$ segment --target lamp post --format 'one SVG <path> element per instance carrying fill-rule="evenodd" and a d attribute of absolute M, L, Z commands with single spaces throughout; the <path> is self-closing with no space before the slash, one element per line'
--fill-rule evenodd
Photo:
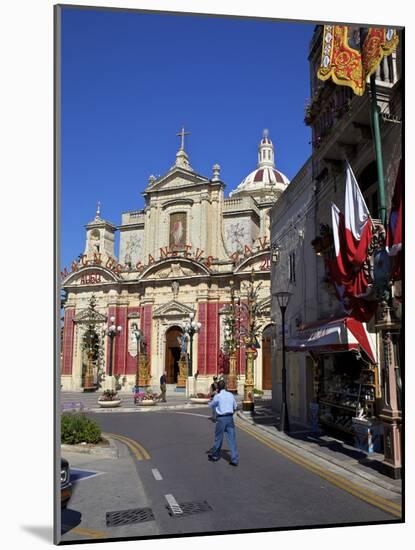
<path fill-rule="evenodd" d="M 289 432 L 289 420 L 286 395 L 286 360 L 285 337 L 285 313 L 292 293 L 282 291 L 280 292 L 273 293 L 273 296 L 277 298 L 278 304 L 280 308 L 282 321 L 282 395 L 280 422 L 280 431 Z"/>
<path fill-rule="evenodd" d="M 190 342 L 190 349 L 188 365 L 188 377 L 192 377 L 192 370 L 193 348 L 193 336 L 200 331 L 201 323 L 194 320 L 194 313 L 189 313 L 189 317 L 184 326 L 184 331 L 188 334 Z"/>
<path fill-rule="evenodd" d="M 110 339 L 109 365 L 109 371 L 108 373 L 111 378 L 113 375 L 113 345 L 114 339 L 122 330 L 122 326 L 115 326 L 115 317 L 111 316 L 110 319 L 110 323 L 106 330 L 106 334 Z M 112 379 L 111 384 L 112 386 Z"/>

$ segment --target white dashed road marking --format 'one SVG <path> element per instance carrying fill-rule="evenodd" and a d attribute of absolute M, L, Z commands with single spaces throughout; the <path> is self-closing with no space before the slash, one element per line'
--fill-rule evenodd
<path fill-rule="evenodd" d="M 209 415 L 205 415 L 196 413 L 178 412 L 174 413 L 177 414 L 182 414 L 196 416 L 207 418 L 211 418 L 210 417 Z"/>
<path fill-rule="evenodd" d="M 161 480 L 163 479 L 159 471 L 157 470 L 159 469 L 152 469 L 152 471 L 153 475 L 156 480 Z"/>
<path fill-rule="evenodd" d="M 174 515 L 179 515 L 183 514 L 183 512 L 173 495 L 169 494 L 168 495 L 164 495 Z"/>

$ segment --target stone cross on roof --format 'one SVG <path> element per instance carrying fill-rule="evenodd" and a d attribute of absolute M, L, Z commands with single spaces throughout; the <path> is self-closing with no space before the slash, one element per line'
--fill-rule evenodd
<path fill-rule="evenodd" d="M 182 128 L 181 132 L 176 134 L 176 135 L 180 137 L 181 135 L 181 145 L 180 150 L 184 150 L 184 136 L 186 135 L 190 135 L 190 132 L 185 132 L 184 127 L 183 125 Z"/>

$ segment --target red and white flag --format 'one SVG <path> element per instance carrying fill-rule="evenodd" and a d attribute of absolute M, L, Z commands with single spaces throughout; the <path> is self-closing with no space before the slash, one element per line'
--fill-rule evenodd
<path fill-rule="evenodd" d="M 372 235 L 373 226 L 370 214 L 350 164 L 346 161 L 346 179 L 345 202 L 345 234 L 347 250 L 347 257 L 350 263 L 360 267 L 366 261 L 368 249 Z"/>
<path fill-rule="evenodd" d="M 376 308 L 376 303 L 365 300 L 370 285 L 366 274 L 362 266 L 367 257 L 365 256 L 361 265 L 350 261 L 349 256 L 356 257 L 356 253 L 351 255 L 349 250 L 350 242 L 348 243 L 345 217 L 333 202 L 331 208 L 334 246 L 336 258 L 327 261 L 327 266 L 329 275 L 334 285 L 338 299 L 342 303 L 345 313 L 366 322 L 373 316 Z M 363 235 L 368 230 L 363 227 Z M 360 250 L 358 246 L 356 250 Z"/>

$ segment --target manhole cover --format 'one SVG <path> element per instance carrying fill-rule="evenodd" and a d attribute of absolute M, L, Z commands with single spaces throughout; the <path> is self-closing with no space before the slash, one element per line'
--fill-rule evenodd
<path fill-rule="evenodd" d="M 155 519 L 152 510 L 149 508 L 144 508 L 140 509 L 133 509 L 110 512 L 106 512 L 106 523 L 107 527 L 113 527 L 149 521 L 153 521 Z"/>
<path fill-rule="evenodd" d="M 208 503 L 207 501 L 202 501 L 198 502 L 193 502 L 179 503 L 179 506 L 182 512 L 180 513 L 175 513 L 168 505 L 166 507 L 171 517 L 181 517 L 194 514 L 208 511 L 212 511 L 212 507 Z"/>

